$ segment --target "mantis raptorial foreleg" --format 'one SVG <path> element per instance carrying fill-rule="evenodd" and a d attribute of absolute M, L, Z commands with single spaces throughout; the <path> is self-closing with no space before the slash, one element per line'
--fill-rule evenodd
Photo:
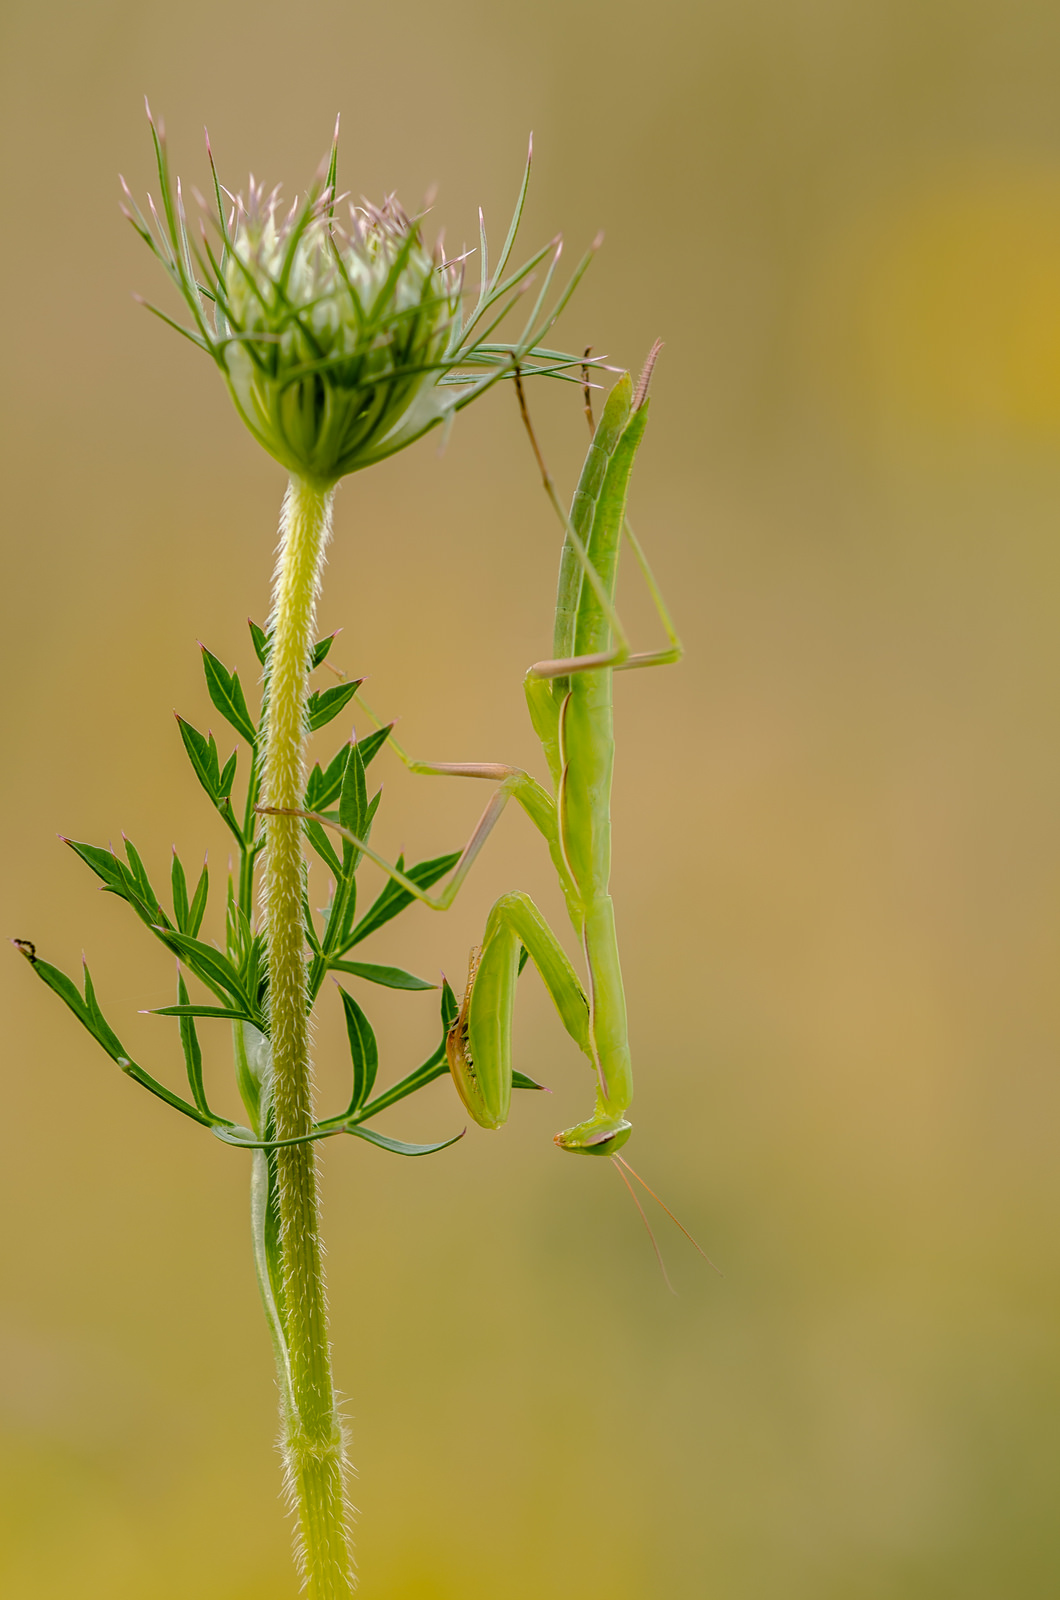
<path fill-rule="evenodd" d="M 452 1078 L 468 1111 L 482 1127 L 497 1128 L 508 1119 L 512 1084 L 511 1036 L 516 984 L 524 949 L 537 967 L 569 1034 L 592 1062 L 589 1002 L 570 962 L 534 903 L 524 893 L 502 895 L 490 912 L 481 947 L 472 951 L 464 1002 L 446 1044 Z"/>
<path fill-rule="evenodd" d="M 586 1154 L 614 1154 L 630 1135 L 627 1112 L 634 1092 L 613 907 L 608 888 L 610 869 L 610 793 L 614 754 L 611 690 L 613 670 L 666 664 L 679 660 L 682 649 L 643 553 L 625 516 L 632 465 L 647 421 L 647 388 L 656 347 L 635 390 L 627 373 L 613 386 L 592 439 L 569 515 L 562 508 L 533 434 L 518 380 L 520 399 L 545 486 L 565 528 L 557 598 L 553 657 L 530 668 L 524 684 L 530 716 L 550 768 L 556 799 L 525 771 L 497 764 L 417 762 L 395 747 L 412 772 L 489 779 L 498 784 L 443 892 L 430 896 L 334 816 L 316 815 L 313 819 L 336 829 L 416 898 L 438 910 L 449 907 L 509 798 L 515 797 L 547 842 L 575 932 L 585 952 L 588 982 L 584 992 L 564 954 L 533 904 L 523 895 L 503 895 L 489 916 L 481 950 L 473 953 L 464 1005 L 447 1041 L 451 1072 L 470 1113 L 485 1127 L 498 1127 L 507 1117 L 511 1077 L 511 1022 L 515 983 L 524 949 L 535 962 L 569 1032 L 593 1063 L 598 1084 L 593 1115 L 555 1137 L 561 1148 Z M 622 534 L 630 541 L 668 636 L 667 648 L 633 655 L 613 603 Z"/>

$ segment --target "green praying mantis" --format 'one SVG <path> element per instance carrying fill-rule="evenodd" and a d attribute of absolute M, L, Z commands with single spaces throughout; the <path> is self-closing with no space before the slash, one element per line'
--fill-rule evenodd
<path fill-rule="evenodd" d="M 498 763 L 431 763 L 412 760 L 390 739 L 413 773 L 488 780 L 498 784 L 441 894 L 430 895 L 331 814 L 305 811 L 296 814 L 337 831 L 419 901 L 438 911 L 450 907 L 484 843 L 511 797 L 516 800 L 545 839 L 587 967 L 584 987 L 559 941 L 528 894 L 506 893 L 492 906 L 480 946 L 472 951 L 464 1000 L 446 1038 L 450 1075 L 469 1114 L 483 1128 L 498 1129 L 508 1118 L 513 1083 L 512 1026 L 517 978 L 527 958 L 534 962 L 570 1036 L 588 1060 L 596 1080 L 592 1115 L 555 1135 L 557 1146 L 573 1153 L 613 1157 L 629 1139 L 633 1079 L 614 911 L 609 889 L 611 858 L 610 802 L 614 761 L 613 672 L 679 662 L 683 649 L 626 512 L 631 474 L 648 419 L 648 387 L 659 347 L 656 343 L 635 387 L 628 372 L 613 385 L 593 434 L 569 513 L 565 513 L 534 436 L 519 377 L 515 375 L 521 411 L 548 494 L 564 525 L 554 628 L 554 657 L 531 665 L 523 681 L 528 709 L 552 778 L 552 793 L 524 770 Z M 622 537 L 633 549 L 669 641 L 659 650 L 634 654 L 613 604 Z M 592 425 L 588 385 L 585 404 Z"/>

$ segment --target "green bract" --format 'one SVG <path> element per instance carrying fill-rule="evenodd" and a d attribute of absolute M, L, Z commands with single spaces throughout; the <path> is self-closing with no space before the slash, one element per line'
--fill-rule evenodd
<path fill-rule="evenodd" d="M 549 300 L 562 242 L 556 237 L 506 277 L 529 180 L 529 159 L 508 236 L 492 276 L 480 214 L 480 275 L 474 308 L 466 315 L 463 300 L 464 257 L 452 262 L 424 243 L 420 218 L 409 218 L 392 196 L 381 207 L 348 205 L 342 218 L 336 187 L 337 140 L 308 195 L 282 215 L 278 193 L 250 180 L 247 194 L 234 196 L 220 184 L 210 152 L 214 198 L 194 243 L 189 234 L 180 181 L 171 179 L 163 132 L 149 112 L 159 175 L 160 208 L 148 197 L 149 223 L 124 185 L 127 217 L 163 265 L 191 311 L 192 327 L 181 326 L 152 305 L 150 309 L 215 358 L 238 411 L 257 441 L 289 471 L 322 487 L 396 452 L 448 418 L 499 379 L 521 371 L 567 377 L 580 360 L 540 345 L 591 259 L 589 251 L 563 290 Z M 493 342 L 494 331 L 546 258 L 543 282 L 516 343 Z"/>

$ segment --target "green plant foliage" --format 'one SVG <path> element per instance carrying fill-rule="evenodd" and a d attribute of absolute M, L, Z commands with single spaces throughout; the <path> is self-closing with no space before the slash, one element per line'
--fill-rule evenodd
<path fill-rule="evenodd" d="M 251 1126 L 240 1129 L 210 1109 L 196 1021 L 224 1021 L 268 1039 L 268 982 L 262 933 L 255 930 L 255 863 L 262 847 L 257 810 L 256 724 L 239 676 L 205 646 L 200 646 L 207 692 L 212 703 L 248 748 L 250 764 L 240 817 L 232 799 L 238 751 L 222 767 L 215 739 L 178 715 L 178 729 L 194 775 L 238 841 L 241 868 L 228 879 L 224 950 L 200 936 L 211 887 L 206 861 L 191 890 L 180 855 L 173 849 L 170 873 L 171 910 L 163 906 L 136 845 L 124 838 L 124 859 L 113 849 L 70 839 L 65 841 L 101 882 L 102 890 L 125 901 L 148 930 L 178 961 L 176 1004 L 153 1008 L 150 1014 L 176 1020 L 191 1098 L 184 1099 L 133 1061 L 100 1010 L 86 965 L 83 991 L 66 975 L 39 956 L 27 940 L 17 944 L 39 978 L 56 993 L 126 1075 L 230 1144 L 259 1149 L 272 1148 L 267 1095 L 262 1095 L 261 1072 L 236 1071 Z M 307 969 L 307 1006 L 314 1005 L 328 972 L 407 993 L 431 990 L 435 985 L 398 966 L 345 960 L 347 952 L 402 912 L 414 898 L 388 881 L 360 923 L 356 918 L 359 851 L 345 840 L 337 851 L 318 822 L 305 821 L 305 835 L 334 877 L 330 902 L 317 919 L 305 902 L 305 934 L 312 954 Z M 390 1152 L 416 1156 L 447 1148 L 454 1138 L 426 1145 L 404 1144 L 361 1124 L 445 1072 L 445 1033 L 456 1011 L 450 988 L 442 984 L 442 1041 L 425 1063 L 370 1103 L 380 1062 L 373 1028 L 355 997 L 337 985 L 347 1025 L 354 1079 L 352 1099 L 343 1114 L 316 1122 L 311 1139 L 349 1131 Z M 387 741 L 390 725 L 342 745 L 326 766 L 314 765 L 305 790 L 306 809 L 329 813 L 363 837 L 369 834 L 382 793 L 368 797 L 367 769 Z M 310 696 L 310 726 L 324 727 L 350 703 L 361 681 L 347 678 Z M 435 882 L 460 858 L 458 851 L 410 867 L 409 877 L 425 886 Z M 269 634 L 250 622 L 255 655 L 263 666 L 268 658 Z M 311 663 L 320 667 L 334 643 L 334 633 L 316 644 Z M 204 1000 L 192 996 L 189 979 L 206 991 Z"/>

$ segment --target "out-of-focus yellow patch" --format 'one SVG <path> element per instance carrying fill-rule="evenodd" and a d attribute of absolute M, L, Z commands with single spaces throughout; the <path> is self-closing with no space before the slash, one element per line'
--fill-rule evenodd
<path fill-rule="evenodd" d="M 834 375 L 846 368 L 841 386 L 891 419 L 935 431 L 1042 435 L 1060 428 L 1060 171 L 993 171 L 933 182 L 875 212 L 826 276 L 828 319 L 839 340 L 829 339 Z"/>

